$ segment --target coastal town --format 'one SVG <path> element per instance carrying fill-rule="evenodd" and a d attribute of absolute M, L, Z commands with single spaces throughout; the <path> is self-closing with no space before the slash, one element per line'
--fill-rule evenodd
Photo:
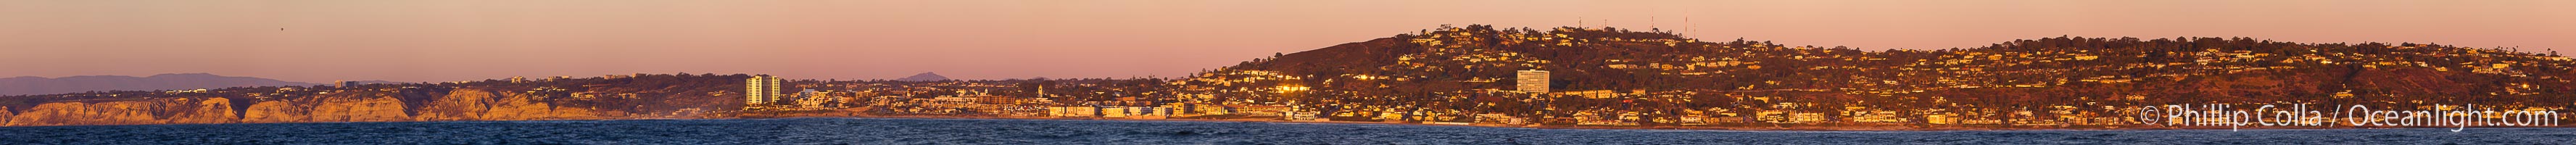
<path fill-rule="evenodd" d="M 423 83 L 366 83 L 343 81 L 321 86 L 272 86 L 145 91 L 109 91 L 0 97 L 0 122 L 10 126 L 134 124 L 395 121 L 847 117 L 1190 120 L 1377 123 L 1528 127 L 1787 129 L 2117 128 L 2165 128 L 2186 120 L 2221 120 L 2227 116 L 2142 117 L 2173 112 L 2157 108 L 2172 105 L 2253 104 L 2363 105 L 2406 110 L 2458 110 L 2460 104 L 2476 104 L 2479 109 L 2539 112 L 2563 111 L 2576 104 L 2575 62 L 2561 55 L 2508 48 L 2469 48 L 2427 44 L 2343 43 L 2294 43 L 2245 38 L 2100 38 L 2062 37 L 2012 41 L 1979 48 L 1863 50 L 1844 47 L 1790 46 L 1760 41 L 1700 41 L 1658 30 L 1576 27 L 1537 29 L 1470 25 L 1426 30 L 1296 53 L 1283 53 L 1178 77 L 989 79 L 955 80 L 929 73 L 893 80 L 802 79 L 761 74 L 643 73 L 584 77 L 562 76 Z M 2311 116 L 2278 120 L 2345 120 L 2365 118 Z M 2469 118 L 2503 119 L 2511 116 L 2489 115 Z"/>
<path fill-rule="evenodd" d="M 1357 44 L 1400 46 L 1390 52 L 1333 52 L 1337 47 L 1264 58 L 1183 78 L 903 82 L 828 81 L 786 84 L 798 92 L 763 92 L 784 97 L 752 96 L 751 100 L 791 100 L 746 104 L 780 110 L 862 108 L 876 114 L 1105 119 L 1189 119 L 1364 122 L 1497 126 L 1838 126 L 2061 128 L 2155 127 L 2174 123 L 2138 119 L 2158 106 L 2210 104 L 2341 104 L 2429 110 L 2457 109 L 2457 103 L 2535 112 L 2565 109 L 2576 101 L 2556 92 L 2567 91 L 2570 59 L 2552 54 L 2531 54 L 2502 49 L 2476 49 L 2423 44 L 2302 44 L 2238 38 L 2188 38 L 2145 40 L 2134 38 L 2055 38 L 2016 41 L 1978 49 L 1861 51 L 1838 47 L 1788 46 L 1752 41 L 1706 42 L 1649 32 L 1628 32 L 1611 28 L 1557 28 L 1548 32 L 1471 26 L 1447 27 Z M 2471 89 L 2409 89 L 2385 85 L 2398 81 L 2423 82 L 2425 78 L 2397 74 L 2437 74 L 2494 83 L 2409 83 Z M 1353 54 L 1384 54 L 1385 58 L 1351 58 L 1281 61 L 1307 55 L 1346 56 Z M 2177 43 L 2194 47 L 2160 48 Z M 2297 74 L 2360 72 L 2326 75 Z"/>
<path fill-rule="evenodd" d="M 1656 30 L 1641 32 L 1611 28 L 1562 27 L 1545 30 L 1475 25 L 1435 29 L 1295 53 L 1284 53 L 1180 77 L 970 80 L 796 80 L 757 74 L 744 81 L 744 110 L 719 114 L 742 118 L 828 117 L 1160 120 L 1251 122 L 1312 122 L 1551 128 L 1787 130 L 2182 129 L 2298 128 L 2559 127 L 2570 118 L 2559 113 L 2576 106 L 2575 61 L 2550 50 L 2534 51 L 2515 48 L 2475 48 L 2413 43 L 2292 43 L 2250 38 L 2105 38 L 2061 37 L 2019 40 L 1976 48 L 1863 50 L 1848 47 L 1790 46 L 1761 41 L 1706 42 Z"/>

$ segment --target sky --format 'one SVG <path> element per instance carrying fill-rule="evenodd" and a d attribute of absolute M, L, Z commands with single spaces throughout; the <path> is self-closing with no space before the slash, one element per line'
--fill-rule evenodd
<path fill-rule="evenodd" d="M 1280 53 L 1290 53 L 1435 28 L 1443 24 L 1541 28 L 1568 26 L 1668 30 L 1705 40 L 1745 39 L 1794 45 L 1847 46 L 1869 50 L 1973 47 L 2012 40 L 2062 36 L 2163 38 L 2184 37 L 2248 37 L 2308 43 L 2409 42 L 2481 47 L 2515 47 L 2535 53 L 2576 47 L 2576 1 L 2543 0 L 2451 1 L 2051 1 L 1524 1 L 1385 1 L 1363 0 L 1264 1 L 1060 1 L 954 0 L 906 1 L 487 0 L 387 1 L 311 0 L 176 1 L 154 0 L 0 0 L 0 76 L 152 75 L 166 73 L 207 73 L 298 81 L 372 80 L 436 82 L 528 77 L 655 73 L 771 74 L 792 79 L 892 79 L 930 71 L 958 79 L 1174 77 Z"/>

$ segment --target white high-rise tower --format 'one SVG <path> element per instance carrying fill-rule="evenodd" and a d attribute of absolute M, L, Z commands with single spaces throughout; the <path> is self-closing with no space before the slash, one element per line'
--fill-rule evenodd
<path fill-rule="evenodd" d="M 784 81 L 779 78 L 767 75 L 757 75 L 746 80 L 746 89 L 745 93 L 747 106 L 764 106 L 774 102 L 781 98 L 779 85 Z"/>

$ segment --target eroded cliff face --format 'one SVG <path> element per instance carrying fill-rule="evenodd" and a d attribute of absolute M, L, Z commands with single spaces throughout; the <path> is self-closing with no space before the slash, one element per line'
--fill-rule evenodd
<path fill-rule="evenodd" d="M 12 110 L 5 106 L 0 106 L 0 126 L 6 126 L 9 121 L 14 114 Z"/>
<path fill-rule="evenodd" d="M 167 105 L 157 106 L 162 107 L 149 112 L 163 113 L 154 116 L 160 116 L 169 123 L 178 124 L 232 123 L 237 123 L 238 119 L 234 109 L 230 100 L 226 98 L 206 98 L 204 99 L 195 99 L 195 102 L 186 102 L 190 100 L 182 99 L 175 102 L 162 103 Z"/>
<path fill-rule="evenodd" d="M 242 118 L 243 122 L 262 123 L 314 122 L 366 122 L 389 121 L 410 121 L 409 116 L 400 111 L 405 107 L 398 101 L 384 97 L 350 96 L 352 97 L 319 97 L 311 99 L 276 101 L 262 101 L 247 108 Z"/>
<path fill-rule="evenodd" d="M 410 101 L 427 101 L 408 103 L 389 93 L 348 93 L 291 99 L 260 101 L 237 110 L 229 99 L 217 97 L 193 98 L 158 98 L 123 100 L 48 102 L 18 112 L 0 111 L 0 125 L 11 126 L 94 125 L 249 123 L 338 122 L 428 121 L 474 120 L 551 120 L 574 119 L 605 119 L 629 117 L 624 111 L 600 111 L 584 108 L 560 107 L 535 100 L 533 95 L 475 89 L 456 89 L 442 95 Z"/>
<path fill-rule="evenodd" d="M 40 104 L 25 110 L 21 113 L 11 114 L 7 126 L 87 125 L 175 124 L 218 123 L 233 123 L 237 121 L 227 99 L 221 98 L 151 98 L 147 99 L 83 102 L 56 102 Z"/>
<path fill-rule="evenodd" d="M 617 112 L 604 112 L 581 108 L 560 107 L 540 102 L 533 101 L 532 95 L 503 92 L 461 89 L 456 90 L 425 105 L 418 108 L 419 115 L 414 119 L 427 121 L 446 120 L 543 120 L 566 119 L 602 119 L 602 114 L 625 114 Z"/>

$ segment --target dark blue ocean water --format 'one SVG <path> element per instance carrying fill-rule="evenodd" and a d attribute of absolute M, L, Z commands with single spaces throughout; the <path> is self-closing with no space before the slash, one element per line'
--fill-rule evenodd
<path fill-rule="evenodd" d="M 403 122 L 94 126 L 0 127 L 0 144 L 2576 144 L 2576 128 L 2471 128 L 2461 133 L 2445 129 L 2351 129 L 2251 130 L 2001 131 L 1723 131 L 1655 130 L 1544 129 L 1401 125 L 1225 122 L 1049 120 L 800 118 L 796 119 L 554 121 Z"/>

